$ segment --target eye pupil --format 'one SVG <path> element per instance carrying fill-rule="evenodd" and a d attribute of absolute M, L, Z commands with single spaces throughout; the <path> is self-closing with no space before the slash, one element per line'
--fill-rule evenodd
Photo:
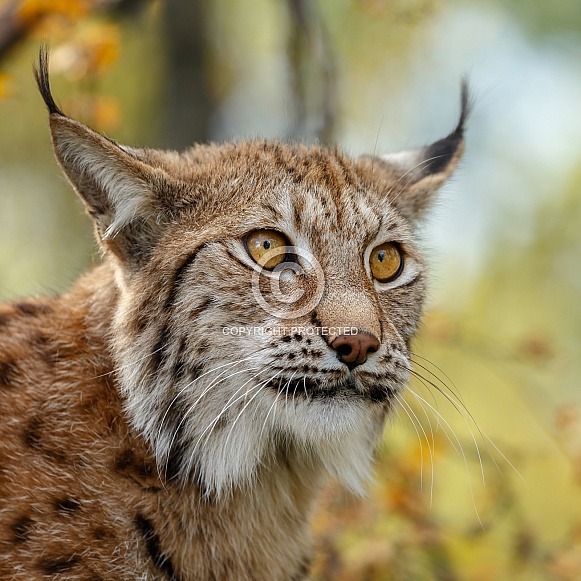
<path fill-rule="evenodd" d="M 270 249 L 271 245 L 271 242 L 269 240 L 265 240 L 263 244 L 263 248 L 266 250 Z"/>
<path fill-rule="evenodd" d="M 385 258 L 385 252 L 386 251 L 382 250 L 378 252 L 378 260 L 381 262 L 383 262 Z"/>

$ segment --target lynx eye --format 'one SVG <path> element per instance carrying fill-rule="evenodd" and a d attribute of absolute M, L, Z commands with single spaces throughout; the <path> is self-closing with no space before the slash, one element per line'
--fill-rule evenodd
<path fill-rule="evenodd" d="M 378 246 L 372 250 L 369 261 L 371 272 L 374 278 L 379 282 L 385 283 L 396 279 L 402 273 L 404 264 L 403 255 L 401 250 L 398 244 L 392 242 L 388 242 Z"/>
<path fill-rule="evenodd" d="M 261 266 L 269 270 L 273 269 L 286 260 L 286 251 L 272 252 L 279 248 L 285 247 L 290 245 L 285 236 L 278 232 L 273 230 L 258 230 L 248 234 L 245 240 L 245 244 L 248 252 L 253 259 Z"/>

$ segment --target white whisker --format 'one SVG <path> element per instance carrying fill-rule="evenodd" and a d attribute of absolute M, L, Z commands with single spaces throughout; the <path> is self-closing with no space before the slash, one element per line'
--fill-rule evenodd
<path fill-rule="evenodd" d="M 175 428 L 174 433 L 167 448 L 167 455 L 165 459 L 166 462 L 172 450 L 175 439 L 181 427 L 184 423 L 189 417 L 191 413 L 204 396 L 206 394 L 214 387 L 219 383 L 236 375 L 241 373 L 245 373 L 249 371 L 249 369 L 243 369 L 245 370 L 240 370 L 230 375 L 214 381 L 209 385 L 183 415 L 177 427 Z M 251 377 L 246 383 L 247 383 L 253 379 Z M 256 375 L 260 374 L 260 371 L 256 374 Z"/>
<path fill-rule="evenodd" d="M 248 379 L 240 386 L 235 391 L 224 405 L 220 411 L 202 432 L 192 450 L 192 455 L 193 455 L 205 434 L 207 433 L 206 442 L 214 427 L 219 421 L 223 414 L 240 400 L 246 397 L 249 392 L 254 390 L 254 387 L 244 392 L 244 394 L 236 398 L 236 396 L 246 385 L 252 381 L 262 373 L 262 370 L 260 370 Z M 187 414 L 191 413 L 191 409 L 189 409 Z"/>
<path fill-rule="evenodd" d="M 468 420 L 464 416 L 461 412 L 460 408 L 450 396 L 446 393 L 441 390 L 438 391 L 452 404 L 459 414 L 469 431 L 473 440 L 477 454 L 482 478 L 483 484 L 485 484 L 485 479 L 484 468 L 481 453 L 475 436 L 471 426 Z M 416 372 L 412 372 L 416 378 L 417 377 L 425 386 L 427 381 L 431 386 L 433 383 L 426 379 Z M 470 416 L 471 420 L 475 422 L 475 420 Z M 478 424 L 475 423 L 475 424 L 479 430 Z"/>
<path fill-rule="evenodd" d="M 244 406 L 235 419 L 230 428 L 230 431 L 226 439 L 224 446 L 227 447 L 228 442 L 230 437 L 237 422 L 245 410 L 260 392 L 263 386 L 265 385 L 281 374 L 283 370 L 280 370 L 273 376 L 261 382 L 256 386 L 259 388 L 256 392 L 248 402 L 246 402 Z"/>
<path fill-rule="evenodd" d="M 430 408 L 433 412 L 439 416 L 442 421 L 448 428 L 454 437 L 458 445 L 460 454 L 463 460 L 467 474 L 469 487 L 473 506 L 479 522 L 483 529 L 485 529 L 476 505 L 473 486 L 469 468 L 467 458 L 461 443 L 458 437 L 450 425 L 440 413 L 423 398 L 406 385 L 406 389 L 420 401 L 421 401 Z M 450 441 L 452 443 L 445 429 L 444 432 Z M 452 444 L 455 449 L 455 446 Z"/>
<path fill-rule="evenodd" d="M 421 437 L 420 433 L 412 416 L 407 409 L 412 409 L 407 405 L 406 405 L 405 401 L 396 394 L 395 399 L 400 403 L 401 407 L 408 417 L 416 433 L 418 440 L 419 444 L 420 456 L 420 489 L 423 490 L 423 446 Z"/>
<path fill-rule="evenodd" d="M 203 373 L 195 378 L 184 386 L 179 391 L 170 403 L 159 424 L 158 437 L 162 434 L 161 433 L 165 419 L 171 408 L 182 394 L 185 391 L 190 388 L 195 383 L 204 377 L 220 369 L 227 368 L 238 365 L 261 355 L 260 351 L 249 357 L 236 361 L 227 363 L 211 369 Z M 194 405 L 203 397 L 208 390 L 216 384 L 213 383 L 206 388 L 196 401 Z M 217 379 L 223 375 L 227 370 L 221 372 Z M 227 376 L 226 380 L 231 376 Z"/>
<path fill-rule="evenodd" d="M 259 439 L 262 439 L 263 433 L 266 426 L 266 424 L 272 410 L 274 409 L 277 402 L 280 394 L 282 392 L 278 391 L 277 392 L 275 398 L 267 413 L 263 423 L 263 425 L 261 429 Z M 274 421 L 274 416 L 277 412 L 275 410 L 275 414 L 273 414 L 273 423 Z"/>

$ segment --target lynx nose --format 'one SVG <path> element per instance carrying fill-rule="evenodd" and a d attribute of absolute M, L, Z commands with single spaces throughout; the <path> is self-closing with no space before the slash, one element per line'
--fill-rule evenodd
<path fill-rule="evenodd" d="M 367 332 L 362 331 L 351 335 L 340 335 L 331 343 L 331 347 L 336 350 L 339 355 L 340 360 L 348 365 L 350 369 L 364 363 L 366 360 L 368 352 L 375 352 L 379 349 L 380 343 L 378 339 L 372 334 Z"/>

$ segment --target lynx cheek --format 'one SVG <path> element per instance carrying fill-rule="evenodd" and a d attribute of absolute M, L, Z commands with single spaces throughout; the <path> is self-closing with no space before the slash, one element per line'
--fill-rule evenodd
<path fill-rule="evenodd" d="M 374 248 L 371 253 L 369 261 L 371 272 L 374 278 L 381 283 L 391 282 L 401 275 L 404 265 L 404 259 L 403 254 L 398 244 L 392 242 L 388 242 Z"/>
<path fill-rule="evenodd" d="M 285 253 L 280 252 L 278 253 L 273 252 L 278 248 L 291 245 L 287 239 L 279 232 L 272 230 L 257 230 L 247 235 L 245 239 L 245 245 L 248 252 L 255 262 L 266 269 L 271 270 L 280 264 L 285 261 Z"/>

